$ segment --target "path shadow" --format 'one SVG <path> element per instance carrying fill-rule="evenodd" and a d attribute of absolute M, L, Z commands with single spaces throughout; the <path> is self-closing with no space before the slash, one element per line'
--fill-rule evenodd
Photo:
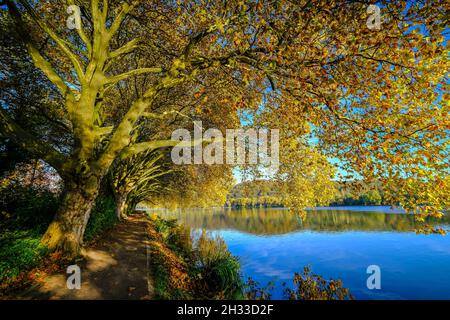
<path fill-rule="evenodd" d="M 45 278 L 43 282 L 32 287 L 22 295 L 23 299 L 112 299 L 116 300 L 137 299 L 150 299 L 154 296 L 152 280 L 149 272 L 147 256 L 148 235 L 147 231 L 148 223 L 144 216 L 133 216 L 116 226 L 94 245 L 85 249 L 83 253 L 83 261 L 78 264 L 81 270 L 81 289 L 68 289 L 66 283 L 68 275 L 64 273 L 54 274 Z"/>

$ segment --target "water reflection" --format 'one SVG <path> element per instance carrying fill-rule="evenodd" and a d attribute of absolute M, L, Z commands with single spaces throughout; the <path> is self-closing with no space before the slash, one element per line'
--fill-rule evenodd
<path fill-rule="evenodd" d="M 181 210 L 163 213 L 163 216 L 176 218 L 182 223 L 195 229 L 205 228 L 211 230 L 234 229 L 242 232 L 260 235 L 275 235 L 304 230 L 333 232 L 350 231 L 388 231 L 405 232 L 414 231 L 417 226 L 413 216 L 404 214 L 369 211 L 349 211 L 324 209 L 309 211 L 304 220 L 297 214 L 285 209 L 244 209 L 240 210 L 218 209 L 211 209 L 205 210 L 200 209 L 196 210 Z M 426 222 L 432 226 L 440 225 L 450 225 L 450 215 L 446 215 L 442 220 L 430 219 Z"/>
<path fill-rule="evenodd" d="M 366 212 L 367 208 L 323 208 L 309 211 L 305 220 L 287 210 L 281 209 L 257 209 L 231 210 L 217 209 L 168 211 L 159 213 L 166 217 L 176 218 L 182 223 L 194 229 L 205 229 L 223 237 L 232 254 L 240 258 L 242 272 L 244 277 L 251 277 L 262 284 L 267 284 L 270 280 L 275 282 L 273 297 L 277 299 L 283 298 L 283 282 L 291 283 L 293 274 L 307 265 L 311 265 L 314 272 L 326 278 L 342 279 L 345 285 L 357 299 L 450 299 L 450 237 L 438 235 L 418 235 L 414 232 L 416 225 L 413 216 L 393 212 L 388 208 L 376 207 Z M 380 265 L 382 272 L 382 290 L 369 290 L 366 286 L 367 275 L 366 268 L 371 264 Z M 433 220 L 426 221 L 431 225 L 450 226 L 450 218 L 449 214 L 439 221 Z"/>

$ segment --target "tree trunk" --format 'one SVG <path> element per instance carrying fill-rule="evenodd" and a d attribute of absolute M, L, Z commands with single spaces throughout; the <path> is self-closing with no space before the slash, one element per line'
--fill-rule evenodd
<path fill-rule="evenodd" d="M 137 205 L 137 202 L 135 200 L 131 200 L 129 204 L 128 205 L 128 214 L 131 214 L 135 213 Z"/>
<path fill-rule="evenodd" d="M 126 217 L 128 209 L 127 198 L 127 196 L 122 194 L 116 194 L 115 198 L 116 202 L 116 211 L 117 217 L 120 221 L 121 220 Z"/>
<path fill-rule="evenodd" d="M 74 257 L 78 255 L 80 251 L 86 226 L 98 192 L 98 187 L 95 192 L 87 193 L 84 186 L 73 186 L 66 191 L 62 202 L 53 221 L 48 228 L 42 239 L 42 243 L 49 247 L 53 251 L 62 251 L 69 257 Z"/>

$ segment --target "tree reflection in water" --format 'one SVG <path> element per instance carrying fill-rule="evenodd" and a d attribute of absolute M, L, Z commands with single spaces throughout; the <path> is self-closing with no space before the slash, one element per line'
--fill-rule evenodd
<path fill-rule="evenodd" d="M 198 209 L 167 211 L 161 212 L 162 216 L 176 218 L 182 223 L 194 229 L 206 228 L 210 230 L 233 229 L 248 233 L 259 235 L 275 235 L 304 230 L 333 232 L 348 231 L 384 231 L 411 232 L 415 230 L 417 226 L 413 215 L 367 211 L 323 210 L 308 211 L 304 220 L 298 214 L 286 209 L 244 209 L 238 210 L 215 208 L 217 209 Z M 441 220 L 430 219 L 426 222 L 432 226 L 443 225 L 450 226 L 450 215 L 446 214 Z"/>

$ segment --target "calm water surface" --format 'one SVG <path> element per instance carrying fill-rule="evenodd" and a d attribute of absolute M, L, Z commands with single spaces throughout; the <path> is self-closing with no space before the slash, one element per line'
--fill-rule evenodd
<path fill-rule="evenodd" d="M 312 271 L 326 278 L 342 279 L 345 285 L 357 299 L 450 299 L 450 237 L 438 235 L 417 235 L 414 231 L 415 225 L 413 217 L 401 213 L 385 207 L 345 207 L 343 208 L 319 208 L 309 211 L 305 220 L 284 209 L 250 209 L 238 210 L 216 209 L 183 210 L 172 212 L 164 212 L 163 216 L 175 218 L 195 230 L 205 229 L 224 238 L 232 254 L 239 257 L 244 277 L 251 277 L 263 285 L 271 281 L 275 281 L 275 287 L 272 292 L 275 299 L 283 299 L 283 282 L 291 285 L 294 272 L 301 271 L 305 265 L 311 265 Z M 381 290 L 369 290 L 366 286 L 367 275 L 366 268 L 370 265 L 378 265 L 381 269 Z M 450 228 L 450 218 L 448 215 L 438 224 Z M 429 222 L 436 225 L 434 221 Z"/>

